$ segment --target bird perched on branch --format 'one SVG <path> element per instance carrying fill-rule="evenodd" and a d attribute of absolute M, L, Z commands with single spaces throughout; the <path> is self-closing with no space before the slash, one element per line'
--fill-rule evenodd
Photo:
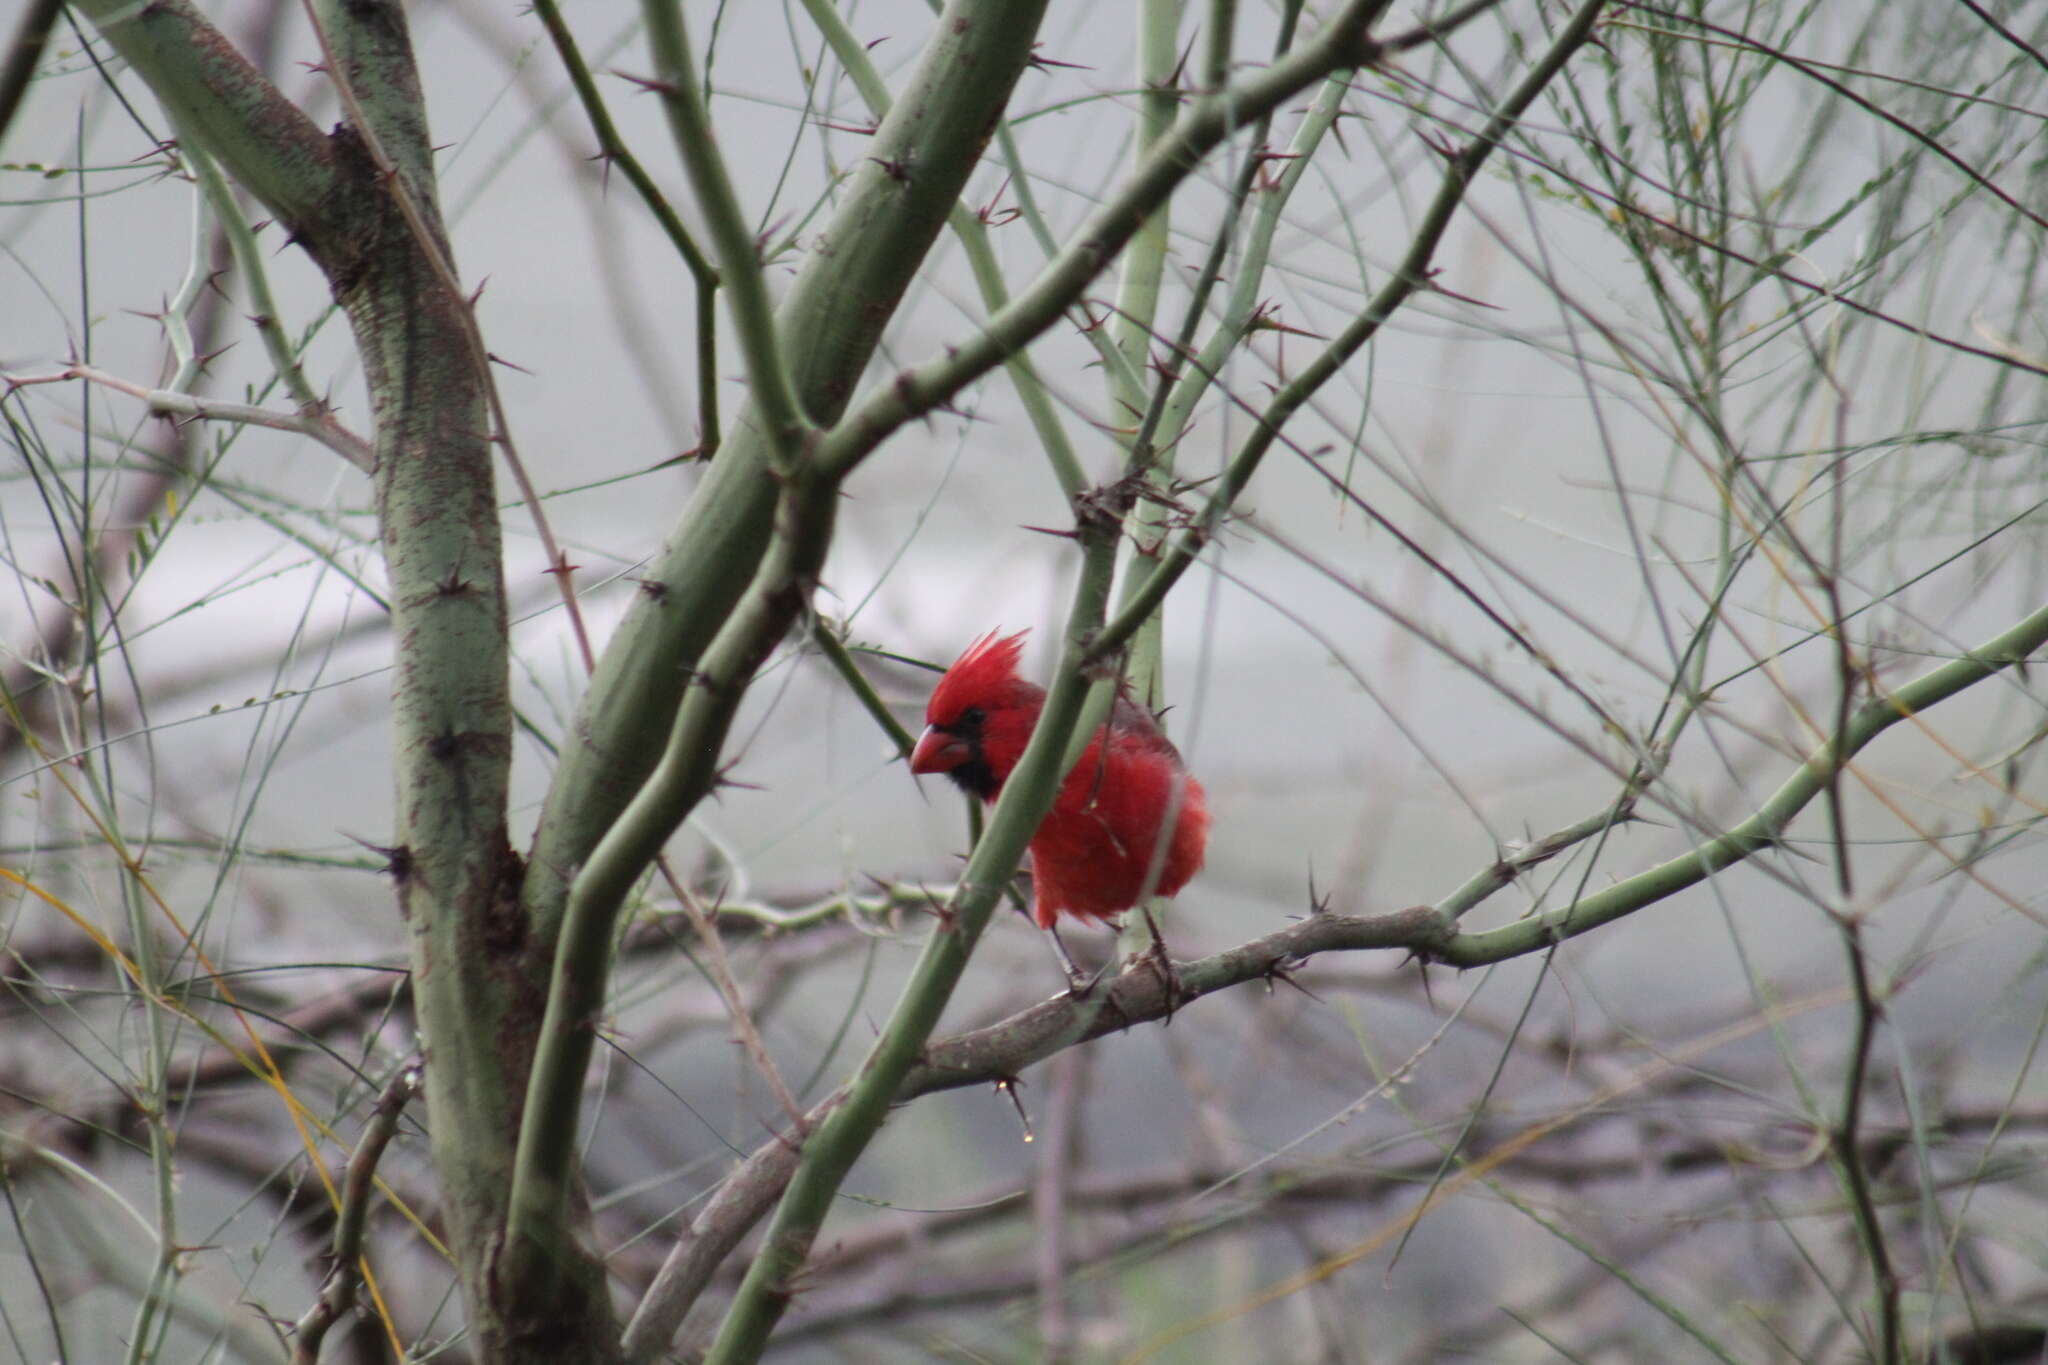
<path fill-rule="evenodd" d="M 1067 777 L 1029 844 L 1034 882 L 1034 916 L 1039 926 L 1051 930 L 1060 915 L 1111 921 L 1150 894 L 1173 897 L 1201 869 L 1210 820 L 1202 787 L 1187 771 L 1180 755 L 1145 708 L 1120 696 Z M 1045 690 L 1015 672 L 1025 632 L 999 637 L 992 631 L 969 646 L 940 680 L 926 706 L 927 726 L 911 754 L 910 767 L 917 774 L 942 773 L 964 790 L 992 804 L 1020 758 L 1044 704 Z"/>

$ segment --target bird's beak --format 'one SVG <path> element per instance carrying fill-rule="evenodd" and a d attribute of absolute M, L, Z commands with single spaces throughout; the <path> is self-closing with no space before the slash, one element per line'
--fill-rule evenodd
<path fill-rule="evenodd" d="M 958 736 L 928 726 L 919 738 L 910 756 L 910 769 L 915 774 L 930 774 L 947 772 L 968 762 L 972 756 L 971 746 Z"/>

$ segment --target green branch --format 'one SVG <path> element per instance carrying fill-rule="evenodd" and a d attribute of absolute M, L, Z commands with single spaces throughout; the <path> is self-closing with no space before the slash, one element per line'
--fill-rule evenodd
<path fill-rule="evenodd" d="M 255 234 L 227 182 L 199 139 L 190 139 L 182 151 L 227 240 L 254 312 L 249 319 L 257 330 L 280 381 L 284 384 L 302 417 L 333 423 L 329 406 L 312 387 L 279 317 L 263 253 L 257 246 Z M 368 468 L 368 460 L 357 461 Z"/>
<path fill-rule="evenodd" d="M 1038 437 L 1063 493 L 1070 499 L 1085 488 L 1087 480 L 1064 426 L 1027 352 L 1018 351 L 1003 362 L 1026 416 Z M 830 0 L 803 0 L 807 12 L 878 122 L 886 118 L 894 103 L 865 46 L 858 41 Z M 992 316 L 1009 303 L 1009 290 L 991 244 L 985 214 L 956 203 L 949 213 L 948 224 L 963 249 L 985 307 Z"/>
<path fill-rule="evenodd" d="M 1832 740 L 1821 744 L 1754 814 L 1725 833 L 1680 856 L 1552 912 L 1497 929 L 1459 935 L 1447 942 L 1439 958 L 1457 967 L 1480 965 L 1530 953 L 1604 925 L 1668 897 L 1780 841 L 1794 816 L 1822 792 L 1852 757 L 1887 729 L 2016 664 L 2048 642 L 2048 607 L 2044 607 L 2007 631 L 1969 653 L 1855 709 L 1838 745 Z"/>
<path fill-rule="evenodd" d="M 512 1181 L 507 1250 L 516 1275 L 563 1255 L 557 1240 L 566 1224 L 582 1089 L 610 976 L 612 942 L 627 896 L 674 830 L 721 779 L 719 760 L 734 717 L 754 675 L 809 601 L 831 540 L 838 486 L 800 468 L 787 479 L 776 541 L 752 587 L 707 650 L 656 767 L 573 881 L 548 991 L 548 1002 L 525 1095 Z"/>
<path fill-rule="evenodd" d="M 1227 137 L 1335 71 L 1371 65 L 1398 48 L 1373 41 L 1366 29 L 1385 7 L 1385 0 L 1352 0 L 1312 39 L 1218 98 L 1201 100 L 1186 110 L 1144 158 L 1124 186 L 1089 218 L 1032 283 L 984 327 L 940 357 L 904 371 L 858 406 L 822 443 L 818 459 L 833 471 L 850 471 L 905 422 L 931 412 L 1047 330 L 1137 235 L 1148 216 L 1171 196 L 1194 167 Z"/>
<path fill-rule="evenodd" d="M 689 45 L 679 0 L 644 0 L 643 13 L 656 66 L 654 88 L 660 98 L 719 261 L 720 276 L 746 361 L 753 403 L 764 419 L 777 466 L 793 468 L 809 425 L 777 337 L 776 320 L 756 244 L 719 151 Z"/>
<path fill-rule="evenodd" d="M 1449 157 L 1444 178 L 1395 273 L 1365 309 L 1257 414 L 1257 425 L 1224 472 L 1194 524 L 1156 564 L 1144 582 L 1127 599 L 1090 648 L 1087 661 L 1097 664 L 1109 658 L 1144 625 L 1179 577 L 1190 567 L 1217 530 L 1289 419 L 1357 352 L 1413 293 L 1428 286 L 1435 251 L 1484 161 L 1569 59 L 1589 39 L 1606 0 L 1585 0 L 1536 64 L 1466 146 Z M 1484 0 L 1440 21 L 1445 25 L 1490 8 L 1491 0 Z"/>
<path fill-rule="evenodd" d="M 952 900 L 944 907 L 908 984 L 844 1100 L 811 1135 L 759 1252 L 740 1287 L 708 1356 L 706 1365 L 735 1365 L 757 1359 L 792 1295 L 791 1282 L 802 1267 L 845 1174 L 881 1125 L 953 992 L 971 952 L 1064 777 L 1067 748 L 1081 722 L 1090 685 L 1078 667 L 1084 643 L 1101 622 L 1108 601 L 1117 544 L 1114 518 L 1084 514 L 1079 529 L 1085 555 L 1066 632 L 1064 655 L 1025 753 L 1006 782 Z"/>
<path fill-rule="evenodd" d="M 1147 383 L 1169 242 L 1172 202 L 1170 196 L 1146 214 L 1121 256 L 1116 296 L 1107 330 L 1122 364 L 1107 369 L 1109 421 L 1114 429 L 1129 425 L 1130 435 L 1119 434 L 1130 476 L 1150 484 L 1163 497 L 1139 500 L 1127 515 L 1127 529 L 1139 548 L 1126 575 L 1126 593 L 1133 577 L 1142 575 L 1169 513 L 1163 499 L 1172 482 L 1173 444 L 1143 446 L 1139 441 L 1148 404 Z M 1141 0 L 1139 7 L 1139 108 L 1133 154 L 1139 164 L 1171 130 L 1177 103 L 1177 77 L 1180 64 L 1180 0 Z M 1120 669 L 1124 685 L 1140 704 L 1159 712 L 1166 703 L 1163 676 L 1164 612 L 1156 609 L 1128 643 Z M 1126 925 L 1123 941 L 1136 950 L 1150 929 L 1134 920 Z M 1219 107 L 1226 120 L 1236 117 L 1226 103 Z"/>
<path fill-rule="evenodd" d="M 793 405 L 776 417 L 781 400 L 763 392 L 785 381 L 779 362 L 755 374 L 754 409 L 768 415 L 742 428 L 693 503 L 730 531 L 746 498 L 779 488 L 766 555 L 732 608 L 721 610 L 702 581 L 676 586 L 693 597 L 685 621 L 711 611 L 722 624 L 694 668 L 651 771 L 602 834 L 567 888 L 543 1022 L 520 1122 L 505 1253 L 515 1279 L 573 1254 L 564 1243 L 580 1094 L 609 977 L 611 939 L 627 894 L 669 835 L 720 779 L 718 762 L 734 714 L 755 672 L 809 603 L 832 533 L 840 478 L 802 460 L 803 412 Z M 662 90 L 699 193 L 723 202 L 706 205 L 750 363 L 777 362 L 773 327 L 752 246 L 709 144 L 710 133 L 678 18 L 654 5 L 650 10 Z M 957 126 L 929 130 L 953 142 L 960 180 L 972 164 Z M 1029 51 L 1028 32 L 995 28 L 1021 66 Z M 902 242 L 848 243 L 846 251 L 901 250 Z M 829 265 L 842 290 L 858 272 L 835 260 Z M 950 204 L 924 203 L 933 234 Z M 955 27 L 931 63 L 956 50 L 961 30 Z M 659 687 L 662 677 L 627 675 L 626 686 Z M 800 282 L 798 296 L 807 308 L 820 301 Z M 589 704 L 598 705 L 607 679 L 601 672 Z M 673 607 L 664 589 L 646 600 Z M 989 95 L 983 72 L 974 95 Z M 754 557 L 721 566 L 729 574 Z M 741 273 L 752 274 L 753 302 Z M 819 338 L 793 330 L 814 348 Z M 814 259 L 831 261 L 834 253 L 822 249 Z M 833 230 L 852 231 L 841 215 Z M 873 206 L 857 189 L 854 202 Z"/>
<path fill-rule="evenodd" d="M 719 400 L 717 378 L 715 295 L 719 286 L 719 275 L 687 229 L 675 209 L 619 133 L 571 30 L 562 18 L 557 0 L 535 0 L 534 8 L 566 70 L 599 145 L 600 154 L 608 165 L 616 165 L 639 195 L 691 273 L 695 289 L 698 315 L 697 340 L 697 384 L 701 434 L 700 455 L 710 457 L 720 444 Z"/>
<path fill-rule="evenodd" d="M 295 234 L 310 241 L 325 234 L 323 206 L 338 187 L 339 173 L 332 141 L 186 0 L 161 0 L 142 6 L 127 0 L 75 0 L 77 10 L 92 20 L 125 61 L 141 76 L 181 130 L 194 137 Z"/>

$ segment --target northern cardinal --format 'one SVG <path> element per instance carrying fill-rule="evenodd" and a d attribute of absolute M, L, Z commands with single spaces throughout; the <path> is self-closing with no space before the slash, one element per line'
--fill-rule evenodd
<path fill-rule="evenodd" d="M 1119 696 L 1108 720 L 1092 737 L 1029 843 L 1035 887 L 1034 918 L 1040 927 L 1051 929 L 1060 913 L 1106 921 L 1133 907 L 1144 893 L 1169 811 L 1178 801 L 1178 812 L 1151 892 L 1173 897 L 1201 869 L 1209 823 L 1203 789 L 1186 770 L 1179 754 L 1144 708 Z M 999 637 L 993 631 L 968 646 L 939 682 L 926 705 L 926 727 L 909 760 L 913 774 L 942 773 L 964 790 L 991 804 L 1019 760 L 1042 708 L 1046 692 L 1015 673 L 1025 633 Z"/>

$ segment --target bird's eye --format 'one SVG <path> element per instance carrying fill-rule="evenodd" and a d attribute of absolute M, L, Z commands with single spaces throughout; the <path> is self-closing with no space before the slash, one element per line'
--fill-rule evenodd
<path fill-rule="evenodd" d="M 962 712 L 957 723 L 964 728 L 979 728 L 985 720 L 985 714 L 982 708 L 978 706 L 972 706 Z"/>

